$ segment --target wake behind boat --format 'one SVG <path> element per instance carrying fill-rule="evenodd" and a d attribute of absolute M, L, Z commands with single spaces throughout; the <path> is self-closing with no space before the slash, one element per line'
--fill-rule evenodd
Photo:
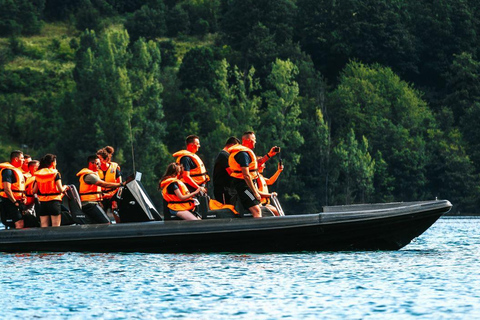
<path fill-rule="evenodd" d="M 451 209 L 452 205 L 448 200 L 440 200 L 416 202 L 356 205 L 325 207 L 322 213 L 296 215 L 292 212 L 280 217 L 266 217 L 259 219 L 248 217 L 239 218 L 223 210 L 215 210 L 204 213 L 204 219 L 196 221 L 164 221 L 138 179 L 130 181 L 118 196 L 120 214 L 124 223 L 108 225 L 96 225 L 90 224 L 63 226 L 54 228 L 36 228 L 0 231 L 0 251 L 11 252 L 45 251 L 60 252 L 76 251 L 99 252 L 280 252 L 358 250 L 397 250 L 405 246 L 428 229 L 436 220 Z"/>

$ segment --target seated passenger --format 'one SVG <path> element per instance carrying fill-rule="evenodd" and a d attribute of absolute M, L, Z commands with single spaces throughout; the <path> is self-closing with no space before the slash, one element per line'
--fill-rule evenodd
<path fill-rule="evenodd" d="M 106 182 L 100 179 L 98 172 L 101 162 L 95 154 L 87 158 L 88 163 L 88 167 L 83 169 L 77 173 L 80 182 L 79 191 L 80 198 L 82 202 L 82 211 L 92 219 L 93 223 L 104 224 L 110 223 L 110 220 L 100 204 L 102 200 L 102 188 L 112 188 L 110 189 L 118 188 L 125 185 L 125 183 L 110 182 Z"/>
<path fill-rule="evenodd" d="M 122 182 L 121 171 L 120 166 L 115 162 L 111 161 L 114 152 L 114 148 L 110 146 L 105 147 L 97 151 L 97 155 L 101 163 L 98 172 L 100 179 L 107 182 L 113 182 L 120 183 Z M 115 219 L 116 223 L 120 223 L 119 217 L 112 212 L 118 209 L 117 202 L 112 200 L 118 189 L 107 188 L 102 190 L 103 192 L 103 198 L 102 205 L 108 216 L 111 216 Z"/>
<path fill-rule="evenodd" d="M 262 206 L 266 207 L 276 216 L 280 215 L 276 207 L 270 203 L 270 198 L 273 196 L 277 196 L 276 192 L 269 193 L 268 186 L 274 184 L 283 170 L 284 168 L 283 164 L 279 161 L 277 170 L 271 178 L 267 179 L 263 176 L 263 172 L 265 168 L 265 162 L 259 166 L 259 172 L 257 182 L 259 192 L 261 196 L 261 202 Z"/>
<path fill-rule="evenodd" d="M 167 214 L 178 217 L 184 220 L 199 220 L 201 219 L 192 213 L 195 211 L 195 202 L 193 198 L 196 195 L 201 192 L 206 192 L 205 188 L 200 186 L 190 194 L 187 187 L 180 179 L 183 173 L 182 165 L 172 163 L 167 166 L 165 173 L 161 179 L 159 185 L 159 190 L 162 190 L 162 195 L 167 204 L 169 211 Z"/>

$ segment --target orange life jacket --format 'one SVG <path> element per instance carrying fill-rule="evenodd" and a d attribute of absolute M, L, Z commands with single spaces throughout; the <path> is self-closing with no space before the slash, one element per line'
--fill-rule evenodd
<path fill-rule="evenodd" d="M 4 169 L 8 169 L 12 170 L 16 178 L 16 182 L 11 185 L 11 190 L 15 199 L 19 200 L 23 199 L 25 191 L 25 179 L 23 174 L 20 168 L 16 168 L 10 162 L 0 163 L 0 196 L 4 198 L 9 198 L 3 188 L 3 184 L 2 173 Z"/>
<path fill-rule="evenodd" d="M 25 174 L 24 175 L 26 179 L 25 186 L 26 204 L 25 202 L 26 206 L 30 206 L 30 205 L 34 204 L 34 199 L 33 188 L 35 184 L 36 178 L 29 172 Z"/>
<path fill-rule="evenodd" d="M 259 173 L 258 175 L 257 184 L 258 190 L 263 193 L 269 193 L 267 183 L 265 179 L 262 174 Z M 261 199 L 261 203 L 264 204 L 268 204 L 270 203 L 270 199 L 262 196 Z"/>
<path fill-rule="evenodd" d="M 224 204 L 218 201 L 213 199 L 209 199 L 209 209 L 212 210 L 227 209 L 231 210 L 234 214 L 238 214 L 238 212 L 236 211 L 234 206 L 229 204 Z"/>
<path fill-rule="evenodd" d="M 188 190 L 186 186 L 183 182 L 176 178 L 168 178 L 162 181 L 160 185 L 162 189 L 162 195 L 164 199 L 168 204 L 168 208 L 169 208 L 175 211 L 183 211 L 187 210 L 188 211 L 194 209 L 195 205 L 193 199 L 186 200 L 182 200 L 175 194 L 169 194 L 167 190 L 168 186 L 173 183 L 177 183 L 179 188 L 182 195 L 188 194 Z"/>
<path fill-rule="evenodd" d="M 114 162 L 110 162 L 110 165 L 105 174 L 103 170 L 101 169 L 98 170 L 98 174 L 101 180 L 105 181 L 106 182 L 117 182 L 116 172 L 117 168 L 120 169 L 119 165 L 118 164 Z M 115 194 L 117 192 L 118 188 L 112 190 L 111 188 L 101 188 L 101 189 L 103 193 L 103 197 L 104 199 L 108 199 L 112 198 Z"/>
<path fill-rule="evenodd" d="M 97 202 L 102 201 L 102 192 L 101 187 L 93 184 L 86 183 L 84 179 L 87 174 L 93 174 L 98 176 L 98 172 L 95 172 L 87 168 L 84 168 L 76 174 L 79 178 L 80 185 L 79 188 L 79 192 L 80 198 L 82 202 Z"/>
<path fill-rule="evenodd" d="M 192 180 L 196 182 L 199 186 L 210 180 L 210 178 L 207 173 L 205 166 L 202 160 L 195 154 L 189 151 L 185 150 L 181 150 L 173 154 L 173 157 L 177 158 L 175 163 L 180 163 L 181 158 L 185 156 L 187 156 L 191 158 L 195 164 L 196 168 L 190 170 L 190 177 L 192 177 Z M 183 179 L 181 180 L 185 182 Z"/>
<path fill-rule="evenodd" d="M 58 174 L 58 170 L 54 169 L 47 168 L 43 168 L 35 172 L 34 174 L 38 187 L 37 193 L 39 201 L 43 202 L 48 201 L 56 200 L 61 201 L 63 197 L 63 193 L 57 189 L 55 178 Z"/>
<path fill-rule="evenodd" d="M 230 154 L 228 161 L 229 166 L 231 171 L 229 173 L 231 177 L 239 179 L 243 179 L 243 176 L 240 164 L 235 160 L 235 156 L 240 152 L 247 152 L 251 158 L 251 162 L 248 168 L 251 179 L 253 180 L 257 179 L 258 175 L 258 167 L 257 158 L 253 151 L 249 148 L 239 144 L 233 146 L 227 150 Z"/>

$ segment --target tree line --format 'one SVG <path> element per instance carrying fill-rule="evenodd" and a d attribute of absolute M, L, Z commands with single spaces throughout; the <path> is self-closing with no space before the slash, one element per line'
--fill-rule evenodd
<path fill-rule="evenodd" d="M 191 133 L 200 136 L 202 146 L 199 152 L 208 168 L 212 168 L 214 159 L 228 137 L 253 129 L 258 139 L 257 154 L 262 155 L 274 145 L 280 146 L 285 167 L 276 188 L 286 209 L 301 212 L 319 211 L 324 205 L 445 198 L 454 202 L 456 212 L 477 212 L 480 162 L 479 141 L 480 95 L 477 35 L 480 30 L 477 17 L 480 5 L 473 1 L 321 0 L 193 0 L 187 1 L 163 0 L 136 1 L 116 0 L 0 0 L 0 86 L 0 136 L 4 142 L 0 152 L 4 159 L 11 146 L 24 146 L 37 156 L 50 151 L 58 155 L 60 170 L 68 183 L 76 182 L 75 175 L 84 165 L 87 156 L 103 145 L 113 145 L 124 173 L 143 172 L 143 181 L 151 195 L 158 201 L 157 183 L 173 153 L 183 148 L 184 138 Z M 28 45 L 29 36 L 42 33 L 46 25 L 60 22 L 73 26 L 72 37 L 54 37 L 45 47 Z M 267 176 L 274 171 L 276 158 L 267 163 Z M 34 66 L 17 67 L 24 60 L 35 61 Z M 187 46 L 195 40 L 202 45 Z"/>

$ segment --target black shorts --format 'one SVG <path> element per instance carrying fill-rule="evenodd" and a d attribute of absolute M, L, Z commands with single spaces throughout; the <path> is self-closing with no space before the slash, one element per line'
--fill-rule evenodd
<path fill-rule="evenodd" d="M 15 226 L 15 222 L 19 221 L 23 219 L 23 216 L 19 207 L 18 207 L 7 198 L 1 198 L 0 206 L 1 220 L 4 225 L 8 227 L 13 227 Z"/>
<path fill-rule="evenodd" d="M 87 203 L 89 204 L 82 205 L 82 210 L 91 220 L 93 224 L 111 223 L 110 222 L 110 220 L 105 212 L 100 206 L 99 204 L 91 203 Z"/>
<path fill-rule="evenodd" d="M 256 199 L 251 190 L 243 179 L 234 179 L 234 183 L 235 189 L 237 192 L 238 199 L 239 199 L 243 207 L 246 209 L 260 204 L 260 201 Z"/>
<path fill-rule="evenodd" d="M 112 198 L 108 198 L 110 199 L 103 199 L 101 203 L 104 210 L 105 211 L 109 210 L 107 209 L 112 209 Z"/>
<path fill-rule="evenodd" d="M 53 200 L 51 201 L 42 201 L 40 205 L 40 211 L 39 216 L 57 216 L 61 214 L 61 201 L 57 200 Z"/>
<path fill-rule="evenodd" d="M 226 187 L 218 185 L 216 186 L 214 185 L 214 199 L 224 204 L 228 204 L 235 205 L 236 199 L 236 191 L 234 188 Z"/>

